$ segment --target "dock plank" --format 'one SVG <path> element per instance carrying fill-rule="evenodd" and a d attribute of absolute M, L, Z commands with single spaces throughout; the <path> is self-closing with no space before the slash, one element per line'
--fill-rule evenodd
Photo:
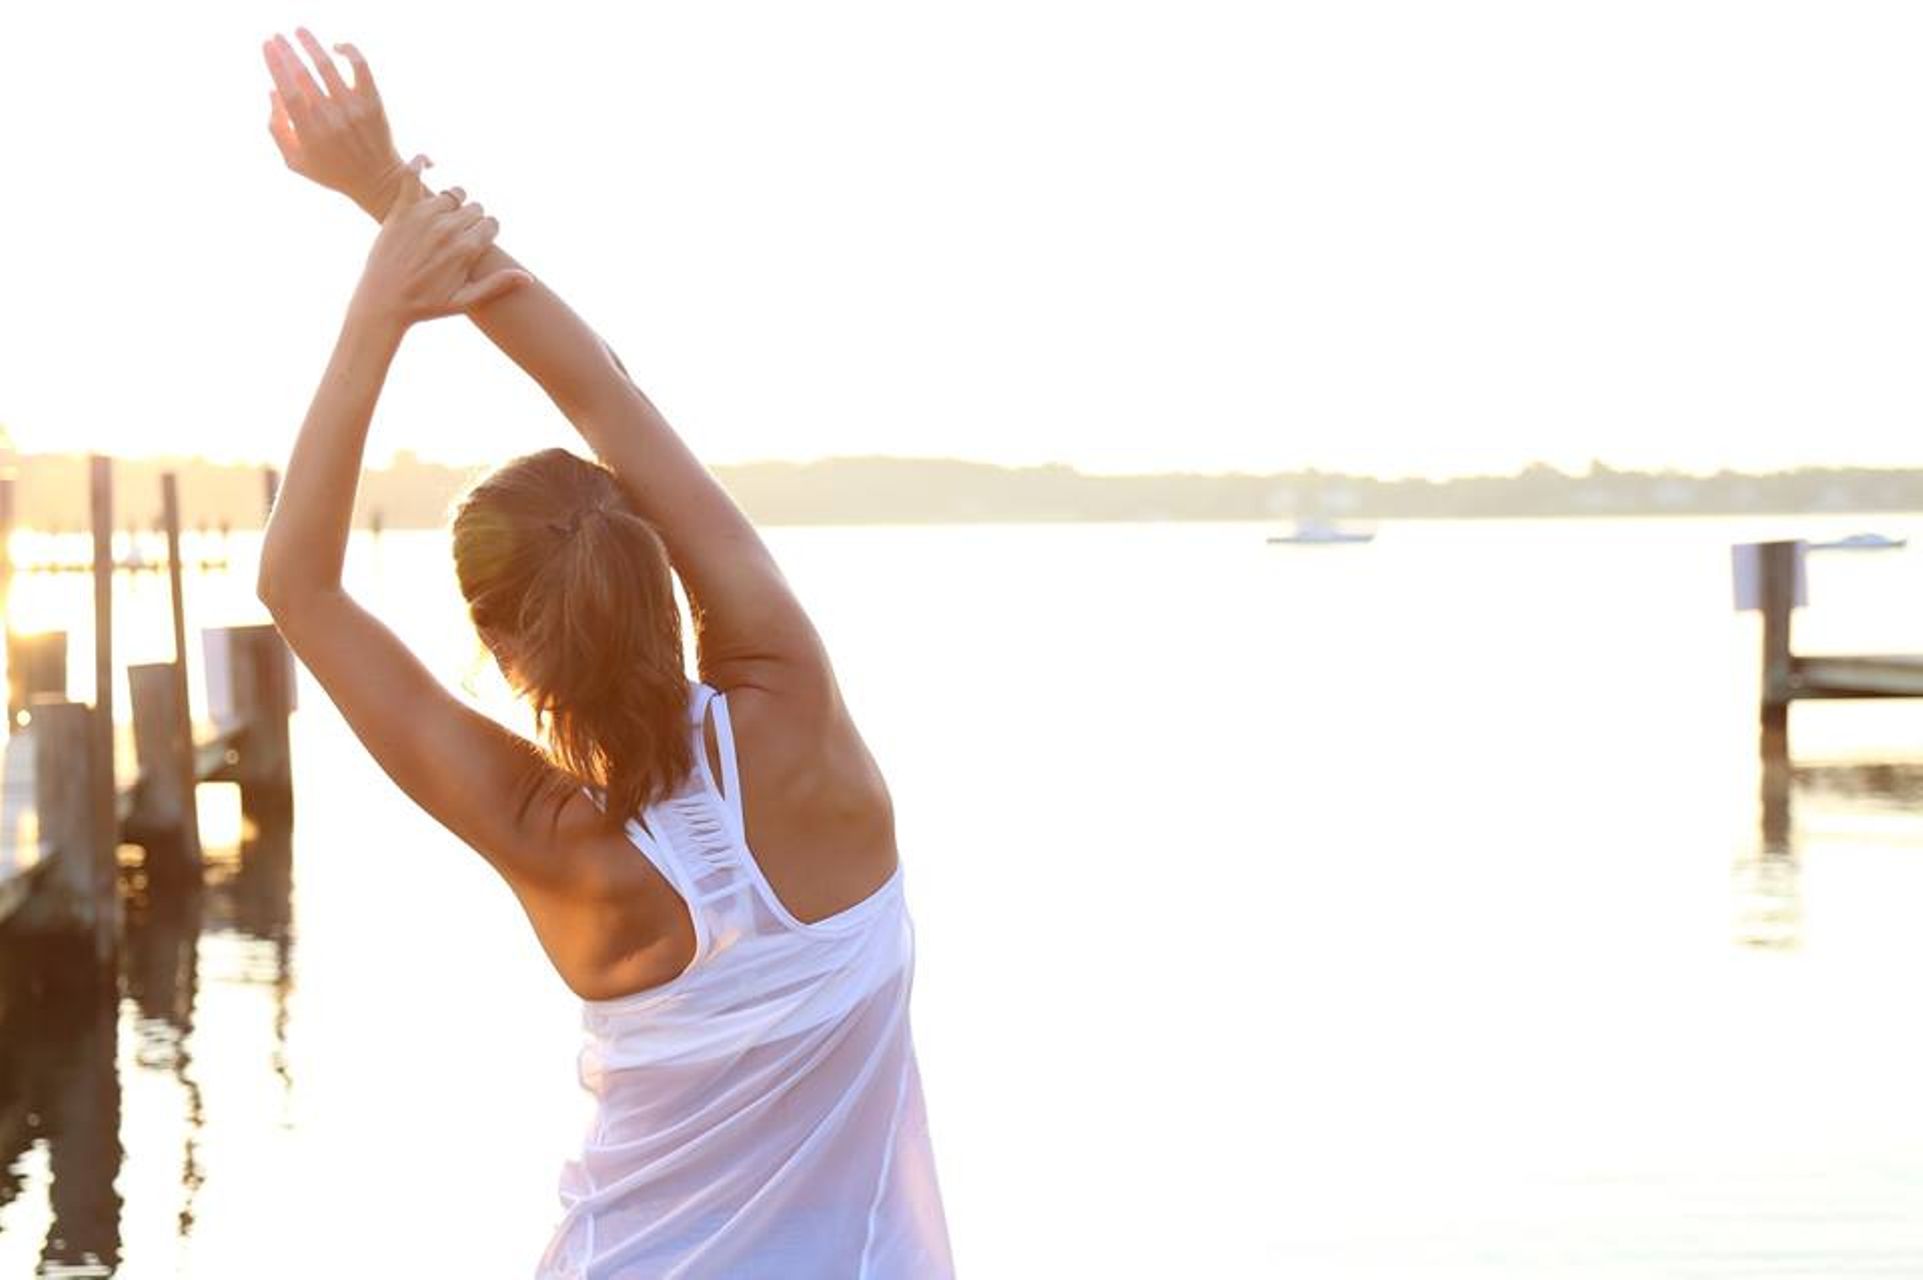
<path fill-rule="evenodd" d="M 1923 655 L 1797 655 L 1792 660 L 1790 694 L 1797 698 L 1923 697 Z"/>

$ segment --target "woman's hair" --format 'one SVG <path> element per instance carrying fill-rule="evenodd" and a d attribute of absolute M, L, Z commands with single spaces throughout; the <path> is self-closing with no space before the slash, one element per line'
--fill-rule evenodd
<path fill-rule="evenodd" d="M 676 785 L 694 765 L 681 623 L 667 551 L 652 525 L 631 510 L 609 469 L 556 447 L 515 458 L 484 477 L 459 500 L 451 525 L 458 581 L 475 627 L 518 693 L 531 702 L 548 759 L 530 756 L 528 774 L 517 798 L 522 815 L 543 794 L 559 802 L 577 779 L 602 791 L 608 824 L 617 828 Z"/>

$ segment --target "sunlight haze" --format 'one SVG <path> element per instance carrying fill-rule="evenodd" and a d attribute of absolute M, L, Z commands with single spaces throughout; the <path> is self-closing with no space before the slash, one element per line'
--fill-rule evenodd
<path fill-rule="evenodd" d="M 9 254 L 0 299 L 0 419 L 21 448 L 284 460 L 373 230 L 351 205 L 285 171 L 269 138 L 261 38 L 309 22 L 324 42 L 355 40 L 374 64 L 403 153 L 428 152 L 436 185 L 461 183 L 503 221 L 501 242 L 587 316 L 702 456 L 717 462 L 879 453 L 1073 465 L 1092 471 L 1340 469 L 1394 475 L 1513 470 L 1529 461 L 1689 469 L 1923 465 L 1923 254 L 1921 10 L 1896 4 L 1077 5 L 1027 1 L 940 7 L 889 5 L 10 5 L 0 17 L 0 225 Z M 369 440 L 370 462 L 402 449 L 455 462 L 483 461 L 574 438 L 540 395 L 466 324 L 449 320 L 410 335 Z"/>

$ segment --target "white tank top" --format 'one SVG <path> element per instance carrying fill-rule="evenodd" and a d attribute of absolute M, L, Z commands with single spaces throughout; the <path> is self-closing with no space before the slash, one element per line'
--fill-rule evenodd
<path fill-rule="evenodd" d="M 649 806 L 626 832 L 689 906 L 698 941 L 690 967 L 664 985 L 624 998 L 585 1002 L 580 1081 L 595 1097 L 595 1117 L 580 1154 L 566 1163 L 560 1187 L 564 1213 L 537 1272 L 545 1280 L 728 1278 L 732 1280 L 941 1280 L 954 1274 L 909 1021 L 915 931 L 904 900 L 901 868 L 873 896 L 823 921 L 802 923 L 783 906 L 745 845 L 737 763 L 725 695 L 696 682 L 689 712 L 697 766 L 674 794 Z M 722 769 L 719 787 L 709 766 L 702 729 L 711 705 Z"/>

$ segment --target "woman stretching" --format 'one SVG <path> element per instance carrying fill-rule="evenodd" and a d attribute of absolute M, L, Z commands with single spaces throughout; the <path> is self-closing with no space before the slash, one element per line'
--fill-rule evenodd
<path fill-rule="evenodd" d="M 563 1216 L 539 1263 L 539 1276 L 925 1280 L 953 1275 L 909 1020 L 914 951 L 887 789 L 844 704 L 821 641 L 754 528 L 578 315 L 492 243 L 498 226 L 458 189 L 432 194 L 418 178 L 424 161 L 400 162 L 366 61 L 342 44 L 352 84 L 314 37 L 299 31 L 312 70 L 284 37 L 264 46 L 274 85 L 271 131 L 290 169 L 347 195 L 382 222 L 325 373 L 296 441 L 264 540 L 258 588 L 280 631 L 385 771 L 427 811 L 490 862 L 515 893 L 560 977 L 585 1001 L 581 1080 L 596 1099 L 596 1121 L 562 1177 Z M 412 323 L 462 312 L 543 388 L 601 461 L 551 449 L 509 461 L 465 494 L 452 521 L 454 567 L 478 635 L 535 714 L 539 747 L 456 700 L 341 584 L 343 556 L 368 424 L 393 356 Z M 686 675 L 673 575 L 679 574 L 694 618 L 699 679 Z"/>

